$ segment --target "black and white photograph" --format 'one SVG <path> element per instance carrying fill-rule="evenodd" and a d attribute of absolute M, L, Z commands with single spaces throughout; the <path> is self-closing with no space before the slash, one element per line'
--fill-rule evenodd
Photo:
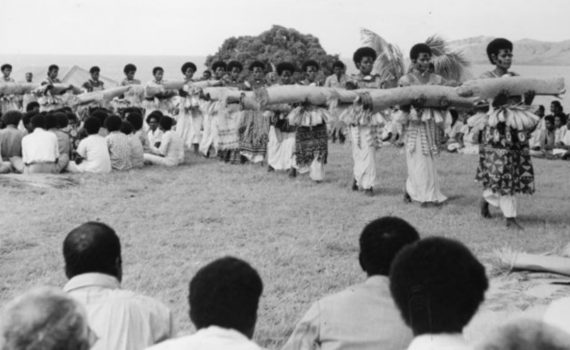
<path fill-rule="evenodd" d="M 0 350 L 570 350 L 570 98 L 566 85 L 570 80 L 570 0 L 305 0 L 1 0 L 0 14 Z"/>

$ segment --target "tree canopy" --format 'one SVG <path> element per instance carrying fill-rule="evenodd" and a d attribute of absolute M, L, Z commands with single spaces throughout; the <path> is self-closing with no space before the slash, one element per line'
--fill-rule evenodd
<path fill-rule="evenodd" d="M 206 64 L 209 68 L 212 63 L 218 60 L 222 60 L 227 63 L 231 60 L 236 60 L 243 64 L 246 71 L 249 64 L 256 60 L 263 62 L 266 66 L 268 71 L 270 66 L 275 66 L 279 63 L 285 61 L 293 62 L 299 71 L 304 61 L 311 59 L 317 61 L 320 65 L 322 71 L 326 74 L 331 74 L 334 61 L 338 59 L 338 55 L 329 55 L 322 47 L 318 38 L 310 34 L 303 34 L 294 29 L 277 25 L 273 25 L 271 29 L 262 33 L 257 36 L 248 36 L 232 37 L 225 40 L 222 45 L 214 55 L 209 55 L 206 60 Z"/>

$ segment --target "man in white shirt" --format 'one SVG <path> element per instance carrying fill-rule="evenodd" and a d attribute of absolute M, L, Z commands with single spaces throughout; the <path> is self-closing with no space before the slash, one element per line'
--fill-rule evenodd
<path fill-rule="evenodd" d="M 33 131 L 32 133 L 23 137 L 22 142 L 22 160 L 24 164 L 24 174 L 45 173 L 58 173 L 57 161 L 59 156 L 59 148 L 57 138 L 55 134 L 45 130 L 45 117 L 42 115 L 36 115 L 31 119 L 31 123 Z"/>
<path fill-rule="evenodd" d="M 173 322 L 170 310 L 163 304 L 151 298 L 121 289 L 120 284 L 122 277 L 122 266 L 120 241 L 114 230 L 105 224 L 98 222 L 87 222 L 72 230 L 65 239 L 63 245 L 63 252 L 65 263 L 65 271 L 69 281 L 64 287 L 64 291 L 77 300 L 86 308 L 90 327 L 94 330 L 99 340 L 91 350 L 139 350 L 160 342 L 171 337 L 173 333 Z"/>
<path fill-rule="evenodd" d="M 190 317 L 197 330 L 195 334 L 170 340 L 149 348 L 153 350 L 231 350 L 262 350 L 259 346 L 251 340 L 255 326 L 259 301 L 263 288 L 263 284 L 257 271 L 244 261 L 231 257 L 224 257 L 210 263 L 199 270 L 191 281 L 189 291 Z"/>
<path fill-rule="evenodd" d="M 159 122 L 160 128 L 164 133 L 162 136 L 159 147 L 155 147 L 154 145 L 150 144 L 150 150 L 153 154 L 145 153 L 144 156 L 145 162 L 152 164 L 170 167 L 176 166 L 184 162 L 184 145 L 180 136 L 171 130 L 173 123 L 173 119 L 167 116 L 163 116 Z"/>
<path fill-rule="evenodd" d="M 357 349 L 362 350 L 374 349 L 397 350 L 407 347 L 413 336 L 411 331 L 402 320 L 390 294 L 388 275 L 392 261 L 398 252 L 405 246 L 418 240 L 419 236 L 415 228 L 405 221 L 396 217 L 384 217 L 367 224 L 360 237 L 360 248 L 359 261 L 362 268 L 369 276 L 365 282 L 351 286 L 340 292 L 326 297 L 314 303 L 295 328 L 283 350 L 310 350 L 314 349 L 329 350 Z"/>
<path fill-rule="evenodd" d="M 404 247 L 395 259 L 390 270 L 390 291 L 404 321 L 412 330 L 415 337 L 407 349 L 412 350 L 466 350 L 472 348 L 463 337 L 462 332 L 474 315 L 483 301 L 488 285 L 485 268 L 467 247 L 458 241 L 440 237 L 428 237 Z"/>
<path fill-rule="evenodd" d="M 107 173 L 111 172 L 111 162 L 106 140 L 104 137 L 99 134 L 101 123 L 99 119 L 94 117 L 90 117 L 84 122 L 84 127 L 88 135 L 85 139 L 81 140 L 79 144 L 76 152 L 79 157 L 76 161 L 69 162 L 67 170 L 73 173 L 91 172 L 94 173 Z"/>

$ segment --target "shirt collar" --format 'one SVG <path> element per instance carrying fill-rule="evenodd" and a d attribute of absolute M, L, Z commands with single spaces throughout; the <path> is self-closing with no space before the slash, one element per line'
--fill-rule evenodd
<path fill-rule="evenodd" d="M 421 349 L 443 349 L 447 348 L 460 350 L 461 349 L 469 349 L 470 347 L 466 340 L 464 338 L 462 334 L 458 333 L 452 334 L 426 334 L 415 337 L 410 344 L 408 350 Z"/>
<path fill-rule="evenodd" d="M 66 284 L 63 289 L 66 293 L 77 289 L 88 287 L 100 287 L 110 289 L 120 289 L 120 283 L 116 277 L 110 275 L 99 273 L 84 273 L 76 276 L 70 279 Z"/>
<path fill-rule="evenodd" d="M 218 337 L 231 338 L 237 340 L 246 341 L 250 341 L 245 335 L 238 331 L 233 329 L 224 328 L 217 326 L 213 325 L 206 328 L 201 329 L 195 334 L 200 334 L 207 337 Z"/>
<path fill-rule="evenodd" d="M 379 275 L 375 275 L 368 277 L 364 284 L 375 285 L 388 285 L 389 281 L 389 279 L 387 276 Z"/>

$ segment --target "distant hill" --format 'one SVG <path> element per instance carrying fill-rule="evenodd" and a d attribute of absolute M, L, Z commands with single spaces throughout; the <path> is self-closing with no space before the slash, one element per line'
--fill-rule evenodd
<path fill-rule="evenodd" d="M 558 42 L 547 42 L 530 39 L 523 39 L 514 42 L 514 57 L 516 65 L 570 65 L 570 40 Z M 451 47 L 462 50 L 468 59 L 473 63 L 488 64 L 488 59 L 486 55 L 486 45 L 494 38 L 490 37 L 480 36 L 460 40 L 450 41 L 449 43 Z"/>

